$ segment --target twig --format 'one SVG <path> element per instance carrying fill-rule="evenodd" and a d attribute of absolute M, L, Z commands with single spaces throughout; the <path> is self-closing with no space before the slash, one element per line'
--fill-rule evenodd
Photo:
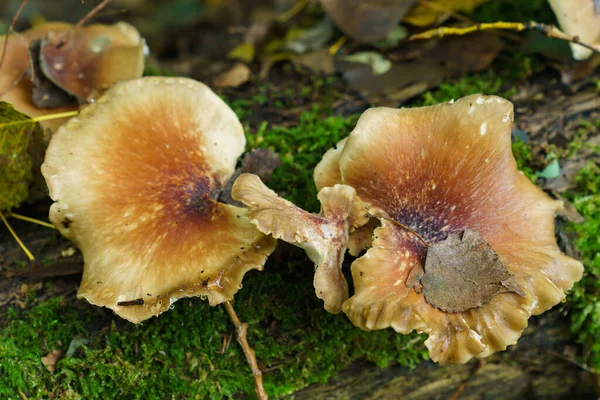
<path fill-rule="evenodd" d="M 56 47 L 60 47 L 65 44 L 68 37 L 71 33 L 75 31 L 86 23 L 91 19 L 99 12 L 109 4 L 113 0 L 104 0 L 91 10 L 91 11 L 75 24 L 66 32 L 62 35 L 56 44 Z"/>
<path fill-rule="evenodd" d="M 486 362 L 485 360 L 479 360 L 479 361 L 471 372 L 469 376 L 461 383 L 454 393 L 450 400 L 458 400 L 459 397 L 462 392 L 467 386 L 467 385 L 471 379 L 475 376 L 480 369 L 485 366 Z"/>
<path fill-rule="evenodd" d="M 343 36 L 335 42 L 328 50 L 330 55 L 333 56 L 338 53 L 338 52 L 347 41 L 349 39 L 345 36 Z"/>
<path fill-rule="evenodd" d="M 295 17 L 297 15 L 308 5 L 309 0 L 299 0 L 291 8 L 282 14 L 277 17 L 277 21 L 281 23 L 284 23 Z"/>
<path fill-rule="evenodd" d="M 13 18 L 9 27 L 4 41 L 4 45 L 3 49 L 2 54 L 0 57 L 0 70 L 1 70 L 6 53 L 7 49 L 8 42 L 10 35 L 11 32 L 20 14 L 24 8 L 26 3 L 27 3 L 27 0 L 22 0 L 22 1 L 18 9 Z"/>
<path fill-rule="evenodd" d="M 269 400 L 263 386 L 262 373 L 258 366 L 255 353 L 248 343 L 247 338 L 247 330 L 248 324 L 240 320 L 230 302 L 225 302 L 224 306 L 232 321 L 236 328 L 236 336 L 238 342 L 242 348 L 253 375 L 255 384 L 255 388 L 257 395 L 260 400 Z"/>
<path fill-rule="evenodd" d="M 76 30 L 92 18 L 100 11 L 109 4 L 112 0 L 104 0 L 95 7 L 85 16 L 73 26 L 72 30 Z"/>
<path fill-rule="evenodd" d="M 500 21 L 492 23 L 481 23 L 466 27 L 442 27 L 409 36 L 409 40 L 421 40 L 453 35 L 463 35 L 475 32 L 490 30 L 507 30 L 520 32 L 524 30 L 533 30 L 541 33 L 548 37 L 562 40 L 577 44 L 587 48 L 595 52 L 600 53 L 600 46 L 581 42 L 578 36 L 572 36 L 563 32 L 553 25 L 538 23 L 532 20 L 528 23 L 512 22 L 504 22 Z"/>
<path fill-rule="evenodd" d="M 18 214 L 14 213 L 10 213 L 6 216 L 11 217 L 20 220 L 43 226 L 48 228 L 55 229 L 56 229 L 55 226 L 50 223 L 32 218 Z"/>
<path fill-rule="evenodd" d="M 8 222 L 5 217 L 3 213 L 0 210 L 0 218 L 3 222 L 11 234 L 25 253 L 31 262 L 35 260 L 35 258 L 33 255 L 27 248 L 17 235 Z"/>
<path fill-rule="evenodd" d="M 391 223 L 401 227 L 402 228 L 412 234 L 420 240 L 425 246 L 425 247 L 429 247 L 429 243 L 417 232 L 409 227 L 399 222 L 392 219 L 384 218 Z"/>

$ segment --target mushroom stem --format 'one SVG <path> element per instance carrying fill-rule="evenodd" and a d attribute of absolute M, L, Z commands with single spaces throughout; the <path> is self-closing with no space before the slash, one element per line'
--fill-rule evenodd
<path fill-rule="evenodd" d="M 231 303 L 228 301 L 223 303 L 224 306 L 232 321 L 236 328 L 236 337 L 238 342 L 242 348 L 253 375 L 255 384 L 255 389 L 259 400 L 269 400 L 263 386 L 262 373 L 257 363 L 255 352 L 250 346 L 247 340 L 247 330 L 248 324 L 240 320 Z"/>

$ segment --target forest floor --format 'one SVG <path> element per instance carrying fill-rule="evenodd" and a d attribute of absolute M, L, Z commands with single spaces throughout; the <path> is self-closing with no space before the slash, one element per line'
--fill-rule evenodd
<path fill-rule="evenodd" d="M 313 292 L 313 266 L 300 249 L 281 243 L 262 271 L 249 271 L 234 304 L 241 319 L 249 323 L 249 337 L 264 375 L 266 391 L 274 398 L 389 398 L 393 396 L 415 399 L 448 398 L 478 398 L 484 392 L 488 398 L 597 398 L 600 390 L 600 273 L 600 74 L 592 73 L 572 85 L 561 82 L 561 71 L 544 57 L 518 53 L 509 48 L 501 51 L 499 56 L 484 72 L 459 74 L 402 103 L 407 107 L 435 104 L 474 93 L 495 94 L 508 98 L 516 105 L 512 149 L 520 169 L 547 193 L 566 202 L 566 211 L 557 217 L 556 236 L 564 252 L 585 262 L 586 274 L 561 304 L 542 316 L 532 317 L 522 340 L 505 352 L 462 366 L 438 366 L 428 361 L 423 334 L 400 335 L 390 330 L 366 332 L 354 327 L 345 316 L 328 314 Z M 84 264 L 80 252 L 56 231 L 11 218 L 11 225 L 38 260 L 31 264 L 6 229 L 0 229 L 0 397 L 8 399 L 85 398 L 120 399 L 172 398 L 176 399 L 241 398 L 254 396 L 252 377 L 224 308 L 212 307 L 199 298 L 179 300 L 169 312 L 138 325 L 129 324 L 105 308 L 96 307 L 75 298 Z M 254 79 L 237 87 L 217 90 L 244 123 L 249 148 L 269 148 L 280 155 L 284 164 L 274 172 L 269 187 L 309 211 L 319 211 L 312 173 L 322 154 L 351 132 L 359 116 L 374 101 L 338 74 L 316 73 L 303 66 L 286 62 L 274 65 L 262 79 L 259 65 L 252 65 Z M 147 74 L 178 74 L 196 70 L 187 63 L 156 59 Z M 50 199 L 17 208 L 14 212 L 46 221 Z"/>

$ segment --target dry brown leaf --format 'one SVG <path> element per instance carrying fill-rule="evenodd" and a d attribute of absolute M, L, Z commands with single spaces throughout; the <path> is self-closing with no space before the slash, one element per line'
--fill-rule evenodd
<path fill-rule="evenodd" d="M 431 305 L 446 312 L 460 312 L 479 307 L 485 304 L 497 293 L 512 292 L 524 297 L 525 294 L 516 282 L 513 275 L 509 272 L 499 259 L 498 255 L 477 231 L 467 229 L 462 232 L 451 234 L 446 239 L 429 246 L 424 269 L 424 273 L 420 281 L 426 301 Z"/>
<path fill-rule="evenodd" d="M 215 78 L 214 83 L 215 87 L 231 87 L 235 88 L 240 86 L 247 82 L 251 79 L 252 74 L 250 68 L 246 65 L 242 63 L 238 63 L 230 69 L 224 72 Z"/>
<path fill-rule="evenodd" d="M 54 372 L 56 368 L 56 364 L 59 360 L 61 358 L 62 352 L 61 350 L 53 350 L 46 356 L 41 358 L 41 360 L 43 364 L 50 373 Z"/>
<path fill-rule="evenodd" d="M 340 29 L 348 36 L 360 42 L 368 42 L 385 39 L 390 32 L 396 27 L 404 15 L 408 12 L 415 2 L 415 0 L 320 0 L 323 6 L 329 15 Z"/>
<path fill-rule="evenodd" d="M 346 62 L 342 60 L 337 62 L 338 69 L 353 88 L 358 90 L 365 99 L 372 103 L 394 106 L 429 89 L 438 85 L 446 79 L 469 72 L 478 72 L 484 70 L 496 57 L 502 46 L 501 40 L 496 36 L 486 33 L 480 33 L 468 36 L 447 37 L 435 42 L 407 43 L 395 52 L 387 55 L 394 63 L 386 73 L 380 75 L 374 74 L 370 65 Z"/>

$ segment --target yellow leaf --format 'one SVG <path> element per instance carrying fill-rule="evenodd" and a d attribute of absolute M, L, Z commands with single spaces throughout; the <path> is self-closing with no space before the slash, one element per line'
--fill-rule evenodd
<path fill-rule="evenodd" d="M 240 60 L 248 63 L 252 62 L 255 56 L 255 48 L 253 44 L 245 42 L 237 46 L 228 53 L 228 58 L 233 59 Z"/>
<path fill-rule="evenodd" d="M 407 14 L 403 20 L 403 22 L 416 26 L 423 27 L 433 25 L 438 25 L 441 23 L 455 12 L 462 13 L 468 13 L 478 6 L 484 3 L 487 0 L 428 0 L 424 1 L 421 1 Z"/>

